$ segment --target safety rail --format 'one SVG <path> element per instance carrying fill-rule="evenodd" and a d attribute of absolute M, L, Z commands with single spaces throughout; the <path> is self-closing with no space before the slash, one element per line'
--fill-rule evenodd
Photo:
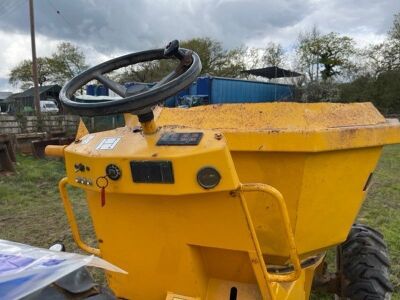
<path fill-rule="evenodd" d="M 69 224 L 70 224 L 71 229 L 74 240 L 78 246 L 83 250 L 87 252 L 95 255 L 100 256 L 100 249 L 92 247 L 86 244 L 81 238 L 78 225 L 76 221 L 75 214 L 74 215 L 72 204 L 68 197 L 68 193 L 66 187 L 68 183 L 68 178 L 64 176 L 59 183 L 59 187 L 60 193 Z"/>
<path fill-rule="evenodd" d="M 258 260 L 261 262 L 263 275 L 268 282 L 291 282 L 297 280 L 301 274 L 301 265 L 296 246 L 293 232 L 287 208 L 283 195 L 275 188 L 266 184 L 256 183 L 251 183 L 247 184 L 242 184 L 239 189 L 242 206 L 244 211 L 254 244 Z M 260 192 L 271 195 L 277 201 L 284 226 L 285 232 L 285 236 L 287 240 L 289 249 L 289 254 L 293 267 L 293 271 L 288 274 L 272 274 L 268 272 L 254 226 L 247 204 L 245 197 L 243 196 L 243 192 Z"/>

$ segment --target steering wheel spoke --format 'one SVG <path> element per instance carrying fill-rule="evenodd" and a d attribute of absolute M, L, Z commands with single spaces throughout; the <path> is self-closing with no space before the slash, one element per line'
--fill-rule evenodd
<path fill-rule="evenodd" d="M 94 73 L 94 78 L 110 89 L 123 98 L 126 97 L 127 88 L 124 86 L 112 80 L 108 77 L 98 73 Z"/>

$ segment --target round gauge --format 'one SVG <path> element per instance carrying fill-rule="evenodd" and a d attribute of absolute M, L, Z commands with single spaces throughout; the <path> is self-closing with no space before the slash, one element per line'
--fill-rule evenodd
<path fill-rule="evenodd" d="M 113 164 L 109 164 L 106 168 L 106 173 L 107 177 L 111 179 L 112 180 L 118 180 L 121 176 L 121 171 L 119 167 Z"/>
<path fill-rule="evenodd" d="M 205 167 L 201 169 L 200 169 L 197 174 L 197 180 L 200 186 L 204 188 L 205 189 L 209 189 L 213 188 L 218 185 L 221 179 L 221 177 L 219 173 L 215 168 L 211 167 Z"/>

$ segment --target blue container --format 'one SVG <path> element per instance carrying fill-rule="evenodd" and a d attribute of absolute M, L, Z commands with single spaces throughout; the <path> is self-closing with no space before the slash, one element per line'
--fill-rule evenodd
<path fill-rule="evenodd" d="M 92 84 L 86 86 L 86 93 L 87 95 L 96 96 L 108 96 L 109 94 L 109 92 L 108 88 L 102 85 L 98 85 Z"/>
<path fill-rule="evenodd" d="M 205 77 L 200 77 L 188 88 L 180 92 L 176 95 L 166 100 L 165 106 L 170 107 L 178 106 L 182 97 L 189 95 L 192 96 L 201 95 L 202 97 L 206 96 L 208 103 L 212 104 L 229 103 L 247 103 L 280 101 L 293 99 L 294 91 L 294 86 L 292 85 L 280 84 L 265 82 L 219 77 L 203 76 Z"/>
<path fill-rule="evenodd" d="M 96 96 L 107 96 L 109 95 L 109 91 L 108 88 L 102 85 L 98 85 L 97 88 L 96 92 Z"/>
<path fill-rule="evenodd" d="M 94 96 L 95 94 L 95 85 L 86 85 L 86 93 L 87 95 L 91 95 Z"/>
<path fill-rule="evenodd" d="M 204 78 L 199 78 L 200 84 L 198 84 L 198 94 L 206 94 L 207 88 L 210 101 L 211 104 L 224 103 L 241 103 L 264 102 L 268 102 L 292 99 L 294 87 L 292 85 L 278 84 L 265 82 L 244 80 L 231 78 L 215 77 L 206 77 Z"/>

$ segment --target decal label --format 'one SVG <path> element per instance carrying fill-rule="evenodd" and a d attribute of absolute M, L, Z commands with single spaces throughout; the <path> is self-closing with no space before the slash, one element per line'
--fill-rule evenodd
<path fill-rule="evenodd" d="M 87 145 L 85 144 L 88 144 L 95 136 L 94 134 L 90 134 L 86 136 L 83 138 L 82 137 L 81 144 Z"/>
<path fill-rule="evenodd" d="M 121 138 L 119 137 L 116 138 L 112 137 L 109 137 L 105 138 L 97 145 L 96 150 L 110 150 L 114 149 L 116 145 L 117 145 Z"/>

